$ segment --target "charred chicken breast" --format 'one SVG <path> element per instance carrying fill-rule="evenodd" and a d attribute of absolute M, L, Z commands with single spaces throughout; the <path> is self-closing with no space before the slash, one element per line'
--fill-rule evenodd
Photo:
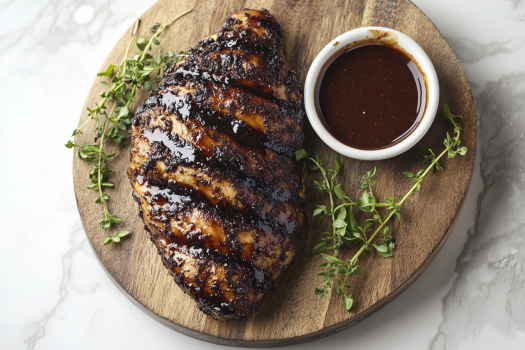
<path fill-rule="evenodd" d="M 194 299 L 203 312 L 218 319 L 238 318 L 258 311 L 260 303 L 275 281 L 289 265 L 297 251 L 304 222 L 304 190 L 300 176 L 291 157 L 302 145 L 304 138 L 302 130 L 304 110 L 299 82 L 284 57 L 283 31 L 268 11 L 244 10 L 232 14 L 225 19 L 221 31 L 201 41 L 180 61 L 167 70 L 159 86 L 137 111 L 132 124 L 131 158 L 128 173 L 144 224 L 164 264 L 180 287 Z"/>

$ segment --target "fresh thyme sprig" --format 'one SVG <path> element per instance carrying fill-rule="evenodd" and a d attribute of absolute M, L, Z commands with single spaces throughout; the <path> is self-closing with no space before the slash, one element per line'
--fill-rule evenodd
<path fill-rule="evenodd" d="M 320 159 L 316 151 L 314 158 L 309 158 L 305 150 L 299 150 L 296 154 L 296 160 L 307 158 L 311 161 L 310 170 L 319 170 L 323 176 L 323 182 L 314 181 L 315 186 L 322 194 L 327 193 L 330 199 L 330 203 L 328 208 L 324 205 L 316 205 L 317 209 L 314 210 L 313 216 L 321 215 L 318 220 L 328 217 L 332 218 L 332 231 L 328 232 L 321 232 L 325 237 L 320 239 L 318 244 L 313 249 L 313 254 L 320 253 L 327 262 L 319 266 L 323 268 L 329 269 L 320 273 L 321 279 L 324 284 L 323 288 L 315 288 L 315 294 L 320 295 L 321 299 L 325 298 L 329 290 L 335 285 L 339 295 L 343 295 L 345 299 L 345 307 L 348 311 L 352 307 L 353 300 L 350 293 L 346 293 L 346 288 L 351 288 L 346 282 L 348 276 L 361 274 L 364 270 L 355 264 L 351 264 L 349 259 L 343 261 L 338 258 L 340 249 L 343 245 L 349 248 L 355 246 L 358 242 L 360 238 L 354 234 L 364 229 L 357 225 L 357 222 L 353 215 L 353 206 L 357 204 L 348 197 L 341 188 L 341 184 L 335 184 L 334 179 L 342 168 L 343 164 L 337 155 L 335 159 L 336 169 L 325 170 L 322 165 L 324 159 Z M 329 250 L 333 250 L 333 255 L 324 254 L 323 252 Z M 334 199 L 334 195 L 338 198 L 340 203 L 336 206 Z"/>
<path fill-rule="evenodd" d="M 372 187 L 378 181 L 372 178 L 376 173 L 376 167 L 362 176 L 364 181 L 361 187 L 364 191 L 357 202 L 353 202 L 341 188 L 341 184 L 335 184 L 334 179 L 341 169 L 343 164 L 337 155 L 335 159 L 336 168 L 327 170 L 322 167 L 323 159 L 319 159 L 317 152 L 313 158 L 308 156 L 305 150 L 296 151 L 296 160 L 309 159 L 310 170 L 319 170 L 323 176 L 323 182 L 314 181 L 314 185 L 321 193 L 329 195 L 330 202 L 329 207 L 317 204 L 312 216 L 320 216 L 320 220 L 327 217 L 332 218 L 332 232 L 321 232 L 325 237 L 318 240 L 318 244 L 313 248 L 313 254 L 320 253 L 326 261 L 318 267 L 328 269 L 318 274 L 324 284 L 322 288 L 316 288 L 314 292 L 323 299 L 335 285 L 338 295 L 344 296 L 345 310 L 350 310 L 354 301 L 347 281 L 350 276 L 363 273 L 363 269 L 356 264 L 366 250 L 372 255 L 377 254 L 386 258 L 391 257 L 395 248 L 394 240 L 387 225 L 394 216 L 401 221 L 400 207 L 411 195 L 419 190 L 424 177 L 431 171 L 437 170 L 442 172 L 443 168 L 439 161 L 446 153 L 448 159 L 454 158 L 457 154 L 466 155 L 467 147 L 461 146 L 460 135 L 462 129 L 456 121 L 460 116 L 453 115 L 445 103 L 441 115 L 445 116 L 453 126 L 455 136 L 451 137 L 448 132 L 444 140 L 445 150 L 437 156 L 431 149 L 417 149 L 418 153 L 424 156 L 424 163 L 430 163 L 426 169 L 419 170 L 416 174 L 409 172 L 403 173 L 412 179 L 413 184 L 410 189 L 405 195 L 399 194 L 396 201 L 393 197 L 386 197 L 382 204 L 374 195 Z M 339 248 L 343 246 L 351 247 L 361 243 L 361 246 L 354 256 L 343 261 L 339 259 Z M 367 219 L 364 226 L 359 226 L 352 212 L 353 206 L 358 206 L 361 211 L 372 214 L 372 218 Z M 374 241 L 379 232 L 383 232 L 381 241 Z M 379 212 L 381 208 L 387 211 L 383 218 Z M 334 250 L 332 255 L 322 253 L 328 250 Z M 340 200 L 337 206 L 334 200 L 334 195 Z"/>
<path fill-rule="evenodd" d="M 130 233 L 130 231 L 118 231 L 112 236 L 107 234 L 104 242 L 103 245 L 106 245 L 114 242 L 117 243 L 121 241 L 119 240 L 123 237 L 124 237 Z"/>
<path fill-rule="evenodd" d="M 91 184 L 86 188 L 95 190 L 99 193 L 94 202 L 102 205 L 102 218 L 99 223 L 103 231 L 115 225 L 121 223 L 122 219 L 115 214 L 110 212 L 106 202 L 110 199 L 105 189 L 115 187 L 108 180 L 108 173 L 113 170 L 107 168 L 107 160 L 113 157 L 115 153 L 107 154 L 104 148 L 108 140 L 121 147 L 130 132 L 133 113 L 130 105 L 135 102 L 135 97 L 137 90 L 151 90 L 154 84 L 159 82 L 166 68 L 177 62 L 183 55 L 177 55 L 173 52 L 169 51 L 163 53 L 162 49 L 158 50 L 155 56 L 151 55 L 153 45 L 160 45 L 158 38 L 163 31 L 177 20 L 193 10 L 188 10 L 164 25 L 157 24 L 151 28 L 153 35 L 148 41 L 144 35 L 136 39 L 135 46 L 136 54 L 132 58 L 128 57 L 139 26 L 140 20 L 136 22 L 123 59 L 118 66 L 110 64 L 105 71 L 97 74 L 97 76 L 112 77 L 111 85 L 105 81 L 100 82 L 108 89 L 99 93 L 101 100 L 94 108 L 87 107 L 88 117 L 85 122 L 72 132 L 72 138 L 64 145 L 68 148 L 75 148 L 77 157 L 93 164 L 93 168 L 88 174 Z M 80 146 L 77 141 L 77 136 L 83 133 L 83 129 L 91 122 L 96 123 L 93 143 L 86 142 Z M 118 231 L 113 236 L 107 235 L 104 245 L 114 242 L 119 242 L 121 237 L 128 235 L 130 231 Z"/>

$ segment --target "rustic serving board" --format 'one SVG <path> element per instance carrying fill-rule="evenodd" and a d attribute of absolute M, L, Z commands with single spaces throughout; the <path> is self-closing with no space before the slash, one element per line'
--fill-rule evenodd
<path fill-rule="evenodd" d="M 334 293 L 321 300 L 312 291 L 320 285 L 317 266 L 322 262 L 319 256 L 313 257 L 310 252 L 321 231 L 326 231 L 330 225 L 327 219 L 323 224 L 312 224 L 304 234 L 303 245 L 290 268 L 276 283 L 277 290 L 266 298 L 259 313 L 246 318 L 223 323 L 201 313 L 194 302 L 177 287 L 162 263 L 142 226 L 126 174 L 129 158 L 128 148 L 123 148 L 111 162 L 112 173 L 110 180 L 117 186 L 108 192 L 111 198 L 109 205 L 111 211 L 117 213 L 125 222 L 117 228 L 132 230 L 132 235 L 118 244 L 102 246 L 105 234 L 98 226 L 101 215 L 101 206 L 94 204 L 95 192 L 87 190 L 89 164 L 75 158 L 73 171 L 77 203 L 86 232 L 100 261 L 122 291 L 140 308 L 166 326 L 193 337 L 223 345 L 263 347 L 288 345 L 324 337 L 354 324 L 376 311 L 399 295 L 425 270 L 443 245 L 455 222 L 467 193 L 474 165 L 477 135 L 475 110 L 469 86 L 461 65 L 446 41 L 429 19 L 410 0 L 344 0 L 324 1 L 278 0 L 256 1 L 246 0 L 180 1 L 160 0 L 143 15 L 139 35 L 152 36 L 148 29 L 157 22 L 164 23 L 187 9 L 194 9 L 191 13 L 174 24 L 160 36 L 163 49 L 179 51 L 192 47 L 199 39 L 220 29 L 222 21 L 230 12 L 245 8 L 268 8 L 284 29 L 288 60 L 303 84 L 310 65 L 317 53 L 333 38 L 351 29 L 362 26 L 383 26 L 396 29 L 414 38 L 428 54 L 435 66 L 440 81 L 441 103 L 447 102 L 453 112 L 464 116 L 462 141 L 469 149 L 467 156 L 444 162 L 446 172 L 426 177 L 420 192 L 412 197 L 404 207 L 403 222 L 391 225 L 397 248 L 394 257 L 388 259 L 366 256 L 359 262 L 366 272 L 352 279 L 354 306 L 351 312 L 344 312 L 343 300 Z M 374 166 L 378 166 L 376 195 L 382 198 L 407 192 L 411 183 L 403 171 L 416 171 L 422 167 L 420 157 L 411 150 L 402 155 L 386 161 L 368 162 L 343 158 L 345 171 L 338 178 L 352 198 L 358 197 L 361 175 Z M 418 145 L 438 150 L 443 149 L 442 141 L 446 132 L 451 130 L 444 118 L 436 117 L 431 129 Z M 330 162 L 336 154 L 321 141 L 306 121 L 306 150 L 316 150 Z M 308 201 L 307 212 L 312 213 L 315 203 L 326 202 L 310 185 L 321 174 L 304 171 L 304 182 L 307 186 Z M 131 27 L 115 46 L 101 67 L 101 72 L 111 63 L 120 62 L 132 31 Z M 87 118 L 86 107 L 94 105 L 102 88 L 100 79 L 96 79 L 89 93 L 80 118 L 80 124 Z M 79 141 L 90 141 L 91 135 L 89 128 Z M 349 250 L 342 253 L 344 259 L 355 251 Z M 138 97 L 139 104 L 145 99 L 145 93 Z"/>

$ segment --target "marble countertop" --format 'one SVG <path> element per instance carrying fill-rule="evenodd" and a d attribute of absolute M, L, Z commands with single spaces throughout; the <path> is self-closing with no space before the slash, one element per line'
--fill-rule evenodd
<path fill-rule="evenodd" d="M 0 250 L 0 270 L 2 281 L 0 292 L 0 349 L 111 349 L 178 348 L 219 349 L 224 348 L 184 336 L 159 324 L 130 303 L 114 286 L 95 257 L 88 243 L 79 218 L 74 197 L 71 172 L 71 154 L 62 145 L 77 124 L 79 109 L 105 55 L 134 20 L 152 4 L 154 0 L 0 0 L 0 75 L 2 103 L 0 141 L 3 158 L 0 182 L 3 186 L 0 217 L 3 226 Z M 525 217 L 522 206 L 525 198 L 525 0 L 414 0 L 445 36 L 463 64 L 474 94 L 479 124 L 479 145 L 473 182 L 457 224 L 435 261 L 407 291 L 381 310 L 353 327 L 324 339 L 291 347 L 298 349 L 330 348 L 335 349 L 525 349 L 525 279 L 522 275 L 525 259 Z"/>

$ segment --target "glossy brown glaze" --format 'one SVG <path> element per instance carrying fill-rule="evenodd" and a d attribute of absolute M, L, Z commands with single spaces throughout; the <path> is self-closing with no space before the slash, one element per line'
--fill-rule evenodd
<path fill-rule="evenodd" d="M 343 51 L 327 64 L 318 81 L 316 100 L 318 110 L 325 126 L 337 140 L 349 146 L 361 149 L 378 149 L 391 146 L 401 141 L 417 127 L 425 111 L 426 97 L 426 88 L 424 79 L 416 63 L 404 53 L 392 47 L 379 44 L 366 44 Z"/>
<path fill-rule="evenodd" d="M 164 263 L 180 287 L 194 298 L 203 312 L 219 319 L 237 318 L 258 311 L 259 304 L 276 279 L 290 264 L 300 243 L 300 235 L 304 227 L 304 188 L 295 164 L 290 158 L 302 145 L 304 138 L 302 127 L 304 113 L 299 83 L 283 57 L 283 33 L 276 21 L 267 11 L 246 10 L 234 13 L 225 20 L 223 30 L 199 43 L 184 60 L 167 70 L 161 84 L 137 111 L 132 126 L 131 160 L 128 172 L 144 224 Z"/>
<path fill-rule="evenodd" d="M 231 136 L 237 140 L 250 146 L 257 147 L 261 145 L 284 155 L 291 156 L 301 147 L 304 140 L 304 135 L 300 124 L 295 115 L 290 115 L 280 108 L 278 104 L 239 88 L 206 82 L 189 80 L 176 76 L 167 80 L 163 83 L 164 88 L 158 91 L 147 99 L 144 106 L 151 107 L 160 105 L 164 110 L 176 108 L 183 118 L 197 119 L 204 125 L 210 125 Z"/>
<path fill-rule="evenodd" d="M 229 85 L 245 89 L 267 98 L 280 101 L 280 107 L 290 115 L 294 116 L 301 125 L 304 117 L 304 111 L 300 84 L 296 77 L 296 72 L 290 68 L 284 57 L 283 32 L 275 20 L 269 13 L 264 11 L 247 10 L 237 12 L 228 17 L 224 22 L 222 31 L 203 40 L 194 48 L 188 51 L 186 57 L 166 71 L 165 78 L 175 75 L 181 76 L 187 79 L 194 79 Z"/>

